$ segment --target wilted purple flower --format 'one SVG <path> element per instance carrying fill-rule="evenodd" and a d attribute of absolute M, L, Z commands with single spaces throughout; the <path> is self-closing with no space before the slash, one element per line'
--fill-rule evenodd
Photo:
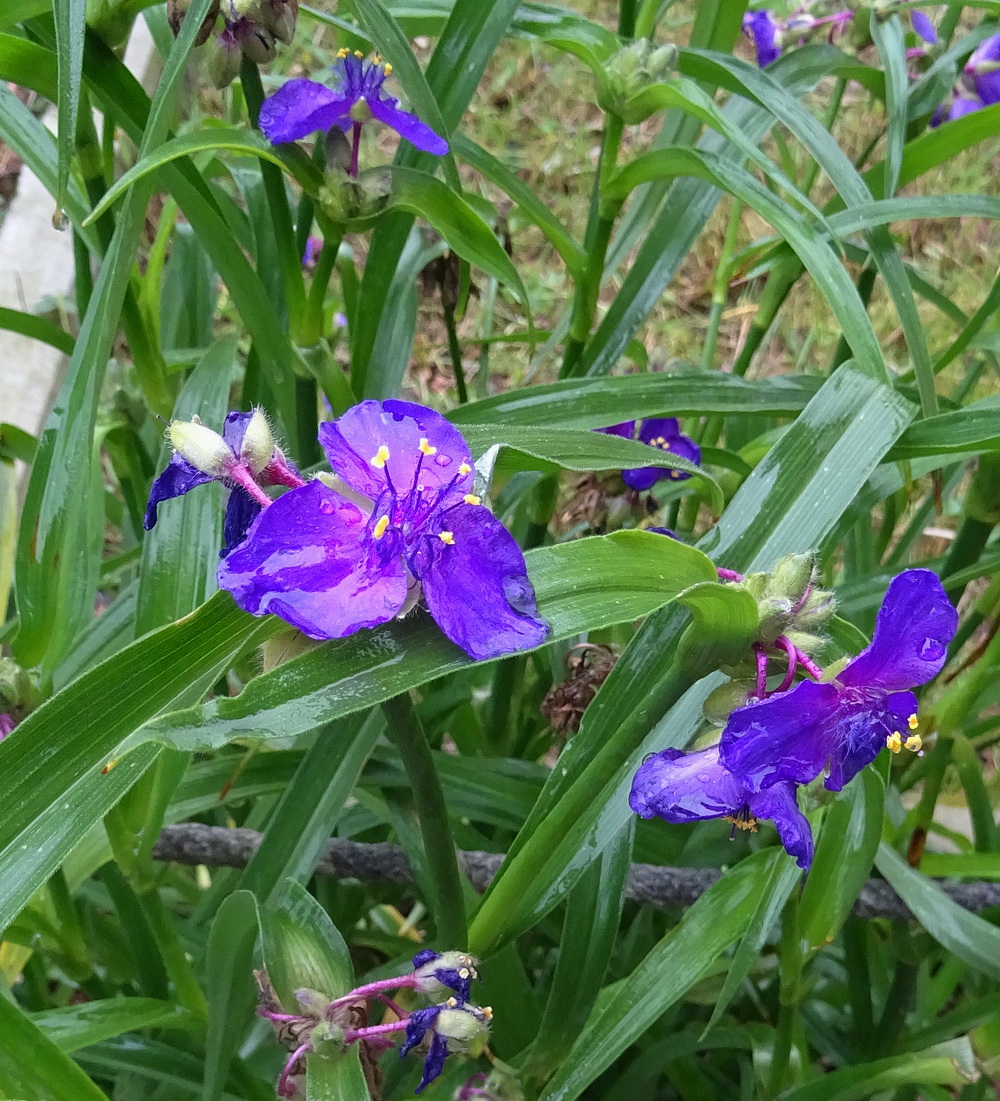
<path fill-rule="evenodd" d="M 984 105 L 979 99 L 965 95 L 956 92 L 951 99 L 940 105 L 932 117 L 929 124 L 931 128 L 936 128 L 944 122 L 957 119 L 981 109 Z"/>
<path fill-rule="evenodd" d="M 450 999 L 445 1004 L 414 1011 L 407 1020 L 405 1040 L 400 1049 L 400 1056 L 404 1056 L 421 1042 L 429 1032 L 430 1040 L 421 1078 L 415 1092 L 419 1093 L 442 1073 L 445 1060 L 450 1051 L 466 1050 L 471 1044 L 486 1037 L 492 1014 L 490 1007 L 481 1008 L 460 1003 L 455 999 Z"/>
<path fill-rule="evenodd" d="M 271 142 L 277 144 L 298 140 L 318 131 L 328 131 L 334 127 L 346 130 L 353 126 L 356 139 L 363 124 L 373 118 L 388 126 L 419 149 L 440 156 L 448 152 L 448 143 L 414 115 L 398 108 L 398 100 L 384 93 L 383 84 L 393 69 L 376 55 L 365 61 L 360 51 L 341 50 L 333 67 L 334 85 L 330 87 L 308 79 L 292 79 L 262 103 L 259 120 L 260 127 Z M 357 139 L 352 174 L 356 174 Z"/>
<path fill-rule="evenodd" d="M 938 41 L 938 36 L 933 24 L 927 14 L 919 9 L 914 9 L 909 13 L 914 30 L 919 37 L 929 44 L 936 44 Z"/>
<path fill-rule="evenodd" d="M 478 977 L 473 957 L 457 951 L 450 951 L 442 954 L 430 949 L 423 949 L 414 956 L 412 960 L 414 971 L 414 987 L 423 993 L 433 996 L 439 996 L 446 991 L 451 991 L 463 1002 L 468 1001 L 471 991 L 471 981 Z"/>
<path fill-rule="evenodd" d="M 775 784 L 762 791 L 754 792 L 722 765 L 718 745 L 687 754 L 675 748 L 666 749 L 647 758 L 639 768 L 633 780 L 629 801 L 631 809 L 642 818 L 660 817 L 671 823 L 684 823 L 721 817 L 733 823 L 733 828 L 756 830 L 756 819 L 768 819 L 774 822 L 783 845 L 802 869 L 808 869 L 813 855 L 813 842 L 809 824 L 797 806 L 795 785 L 787 782 Z"/>
<path fill-rule="evenodd" d="M 667 451 L 696 465 L 700 462 L 700 449 L 694 441 L 681 433 L 677 418 L 653 418 L 641 421 L 638 436 L 639 442 Z M 626 485 L 638 491 L 648 490 L 659 480 L 666 478 L 676 481 L 682 481 L 692 477 L 688 472 L 664 466 L 649 466 L 622 471 L 622 478 Z M 603 433 L 616 435 L 628 439 L 634 439 L 636 422 L 629 421 L 596 430 Z"/>
<path fill-rule="evenodd" d="M 964 68 L 964 74 L 966 81 L 986 107 L 1000 102 L 1000 34 L 992 36 L 979 45 L 969 58 Z"/>
<path fill-rule="evenodd" d="M 889 587 L 878 615 L 872 643 L 827 684 L 805 680 L 790 690 L 733 711 L 720 742 L 722 763 L 755 793 L 786 782 L 808 783 L 828 767 L 827 788 L 837 792 L 878 755 L 882 748 L 920 750 L 916 697 L 907 689 L 926 683 L 941 670 L 957 625 L 957 615 L 935 573 L 925 569 L 912 569 L 895 577 Z"/>
<path fill-rule="evenodd" d="M 275 444 L 265 417 L 259 409 L 251 412 L 230 412 L 225 419 L 221 437 L 201 424 L 197 418 L 191 422 L 172 422 L 168 434 L 175 449 L 167 466 L 153 483 L 144 519 L 144 528 L 149 531 L 156 524 L 158 507 L 163 501 L 180 496 L 207 482 L 219 481 L 230 490 L 224 521 L 224 546 L 220 553 L 223 557 L 243 540 L 253 519 L 269 499 L 260 487 L 270 485 L 300 486 L 305 483 Z"/>
<path fill-rule="evenodd" d="M 541 645 L 550 630 L 539 617 L 523 554 L 513 538 L 473 492 L 474 474 L 470 452 L 458 430 L 439 414 L 422 406 L 400 401 L 365 401 L 320 428 L 320 439 L 336 477 L 336 490 L 319 479 L 283 495 L 256 518 L 244 543 L 219 564 L 218 581 L 245 610 L 257 615 L 275 612 L 312 639 L 339 638 L 386 622 L 411 608 L 422 593 L 431 614 L 446 636 L 478 661 Z"/>
<path fill-rule="evenodd" d="M 779 25 L 769 11 L 765 10 L 749 11 L 744 14 L 742 25 L 743 32 L 753 38 L 756 50 L 758 65 L 762 68 L 776 60 L 781 54 L 781 47 L 779 39 Z"/>

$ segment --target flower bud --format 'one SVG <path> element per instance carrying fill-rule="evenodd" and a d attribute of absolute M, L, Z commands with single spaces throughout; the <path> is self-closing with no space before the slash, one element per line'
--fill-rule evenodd
<path fill-rule="evenodd" d="M 208 53 L 207 65 L 209 78 L 215 87 L 221 89 L 227 87 L 239 74 L 242 58 L 242 49 L 231 31 L 227 28 L 210 42 L 207 47 Z"/>
<path fill-rule="evenodd" d="M 449 999 L 448 1006 L 439 1012 L 434 1025 L 434 1031 L 450 1040 L 449 1048 L 456 1050 L 474 1050 L 479 1046 L 484 1045 L 488 1035 L 488 1024 L 492 1017 L 492 1007 L 459 1006 L 455 999 Z"/>
<path fill-rule="evenodd" d="M 299 0 L 263 0 L 261 8 L 261 22 L 274 36 L 278 40 L 289 45 L 293 39 L 297 21 Z"/>
<path fill-rule="evenodd" d="M 789 600 L 794 604 L 800 600 L 812 583 L 815 569 L 814 557 L 810 554 L 790 554 L 778 561 L 771 573 L 768 585 L 768 596 Z"/>
<path fill-rule="evenodd" d="M 759 623 L 757 634 L 757 639 L 768 644 L 773 643 L 777 637 L 785 632 L 791 620 L 791 615 L 793 606 L 790 600 L 771 597 L 760 601 L 758 605 Z"/>
<path fill-rule="evenodd" d="M 819 630 L 825 626 L 836 611 L 836 600 L 832 591 L 821 589 L 814 589 L 793 618 L 795 629 L 807 631 Z"/>
<path fill-rule="evenodd" d="M 448 993 L 456 993 L 464 1002 L 469 997 L 471 981 L 478 978 L 475 958 L 467 954 L 456 951 L 449 951 L 439 954 L 427 949 L 413 957 L 415 988 L 432 997 L 439 997 Z"/>
<path fill-rule="evenodd" d="M 350 170 L 352 155 L 351 146 L 344 132 L 339 127 L 334 126 L 325 134 L 324 145 L 327 171 L 335 169 L 345 174 Z"/>
<path fill-rule="evenodd" d="M 234 33 L 244 56 L 259 65 L 266 64 L 273 60 L 276 55 L 275 39 L 272 33 L 263 26 L 253 22 L 248 19 L 244 19 L 236 27 Z"/>
<path fill-rule="evenodd" d="M 167 16 L 170 27 L 175 36 L 179 34 L 185 15 L 191 4 L 191 0 L 167 0 Z M 212 5 L 201 26 L 196 37 L 194 45 L 201 46 L 208 40 L 219 14 L 219 4 L 217 0 Z"/>
<path fill-rule="evenodd" d="M 181 421 L 172 421 L 167 431 L 168 438 L 173 448 L 196 469 L 215 478 L 223 477 L 233 467 L 234 459 L 232 451 L 221 435 L 204 425 L 197 418 L 189 422 Z"/>
<path fill-rule="evenodd" d="M 253 411 L 245 431 L 240 451 L 240 458 L 250 466 L 252 472 L 256 477 L 271 462 L 275 449 L 275 442 L 266 418 L 261 409 L 257 407 Z"/>
<path fill-rule="evenodd" d="M 824 644 L 824 639 L 819 636 L 798 630 L 791 630 L 786 633 L 786 636 L 792 645 L 807 655 L 813 654 L 820 650 Z"/>
<path fill-rule="evenodd" d="M 753 679 L 732 679 L 719 686 L 710 693 L 703 704 L 703 715 L 706 720 L 716 726 L 724 726 L 734 710 L 745 705 L 748 697 L 754 692 L 755 684 Z"/>
<path fill-rule="evenodd" d="M 303 1015 L 318 1018 L 322 1018 L 331 999 L 322 993 L 310 988 L 301 988 L 294 991 L 294 997 Z"/>
<path fill-rule="evenodd" d="M 257 21 L 262 17 L 260 0 L 221 0 L 221 10 L 224 18 L 229 25 L 234 25 L 242 20 Z"/>
<path fill-rule="evenodd" d="M 604 76 L 598 98 L 603 109 L 619 114 L 626 101 L 647 89 L 651 85 L 668 81 L 672 76 L 676 66 L 677 50 L 673 44 L 667 44 L 655 47 L 649 39 L 640 39 L 616 52 L 604 64 Z M 629 122 L 640 121 L 630 117 Z"/>

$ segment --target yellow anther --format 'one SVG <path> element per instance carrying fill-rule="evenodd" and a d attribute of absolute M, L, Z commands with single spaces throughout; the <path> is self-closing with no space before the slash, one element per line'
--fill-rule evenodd
<path fill-rule="evenodd" d="M 370 464 L 374 467 L 380 469 L 384 468 L 390 457 L 390 453 L 388 447 L 384 444 L 379 447 L 375 456 L 370 460 Z"/>
<path fill-rule="evenodd" d="M 372 60 L 373 64 L 378 65 L 381 63 L 381 59 L 379 53 L 374 53 L 372 56 Z"/>
<path fill-rule="evenodd" d="M 460 466 L 458 471 L 460 475 L 466 475 L 471 472 L 472 468 L 468 463 L 463 462 Z"/>
<path fill-rule="evenodd" d="M 419 441 L 418 447 L 421 453 L 427 456 L 431 456 L 437 453 L 437 448 L 429 445 L 427 438 L 421 438 Z"/>
<path fill-rule="evenodd" d="M 453 533 L 449 531 L 443 531 L 438 534 L 439 539 L 445 544 L 450 546 L 455 544 L 455 541 Z"/>
<path fill-rule="evenodd" d="M 912 714 L 907 721 L 908 726 L 911 731 L 918 729 L 919 723 L 918 718 L 916 714 Z"/>
<path fill-rule="evenodd" d="M 465 503 L 472 505 L 481 505 L 481 497 L 471 493 L 465 495 L 463 499 Z"/>
<path fill-rule="evenodd" d="M 337 54 L 337 58 L 340 59 L 346 58 L 349 55 L 350 51 L 349 49 L 345 47 L 338 50 Z"/>
<path fill-rule="evenodd" d="M 377 540 L 383 537 L 389 525 L 389 518 L 387 515 L 383 515 L 377 522 L 373 530 L 373 537 Z"/>
<path fill-rule="evenodd" d="M 738 829 L 756 833 L 758 829 L 757 822 L 753 816 L 734 815 L 725 815 L 724 820 L 730 822 Z"/>
<path fill-rule="evenodd" d="M 654 446 L 660 448 L 665 448 L 667 441 L 663 436 L 658 436 L 649 442 Z"/>
<path fill-rule="evenodd" d="M 487 1021 L 491 1020 L 493 1015 L 493 1011 L 491 1006 L 482 1007 L 482 1012 L 483 1016 Z"/>
<path fill-rule="evenodd" d="M 918 754 L 922 752 L 922 737 L 918 734 L 912 734 L 905 740 L 904 745 L 907 750 Z"/>
<path fill-rule="evenodd" d="M 903 743 L 901 736 L 899 732 L 893 732 L 892 734 L 886 737 L 886 746 L 892 753 L 897 754 L 901 751 Z"/>
<path fill-rule="evenodd" d="M 671 479 L 675 480 L 679 478 L 681 472 L 674 470 L 670 470 L 668 476 Z"/>
<path fill-rule="evenodd" d="M 354 50 L 354 56 L 359 59 L 363 60 L 364 56 L 363 52 L 359 50 Z"/>
<path fill-rule="evenodd" d="M 387 77 L 392 74 L 393 68 L 391 64 L 385 62 L 384 67 L 384 72 Z"/>
<path fill-rule="evenodd" d="M 470 973 L 469 969 L 465 968 L 461 968 L 458 972 L 460 978 L 464 979 L 470 977 Z"/>
<path fill-rule="evenodd" d="M 450 1007 L 455 1007 L 458 1003 L 456 998 L 452 997 L 447 1000 L 446 1005 Z"/>

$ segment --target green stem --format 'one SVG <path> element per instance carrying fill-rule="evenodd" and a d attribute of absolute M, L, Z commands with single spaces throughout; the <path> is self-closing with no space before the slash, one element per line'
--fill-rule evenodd
<path fill-rule="evenodd" d="M 90 954 L 63 869 L 59 868 L 50 879 L 48 886 L 50 900 L 58 921 L 65 951 L 72 963 L 74 972 L 73 977 L 78 981 L 86 978 L 94 972 L 90 962 Z"/>
<path fill-rule="evenodd" d="M 296 456 L 304 468 L 320 462 L 322 455 L 318 441 L 318 430 L 319 420 L 317 379 L 313 378 L 302 378 L 296 375 L 294 379 L 295 387 L 296 434 L 298 442 Z"/>
<path fill-rule="evenodd" d="M 339 234 L 334 238 L 325 240 L 316 263 L 308 296 L 302 330 L 303 346 L 310 347 L 319 341 L 324 334 L 324 307 L 331 276 L 337 261 L 338 254 L 343 235 Z"/>
<path fill-rule="evenodd" d="M 443 304 L 443 311 L 447 334 L 449 350 L 454 372 L 459 403 L 464 404 L 468 402 L 468 393 L 462 363 L 462 356 L 457 331 L 454 306 L 447 304 Z"/>
<path fill-rule="evenodd" d="M 875 1060 L 886 1057 L 892 1054 L 904 1025 L 906 1016 L 912 1005 L 917 983 L 918 968 L 915 964 L 901 960 L 897 962 L 893 979 L 888 992 L 882 1014 L 871 1035 L 873 1040 L 869 1053 L 869 1058 Z"/>
<path fill-rule="evenodd" d="M 148 920 L 168 977 L 173 986 L 178 1002 L 199 1020 L 208 1020 L 208 1004 L 175 928 L 173 916 L 167 909 L 155 888 L 138 896 Z"/>
<path fill-rule="evenodd" d="M 307 342 L 300 338 L 306 312 L 306 299 L 300 254 L 297 250 L 296 239 L 283 173 L 278 166 L 266 161 L 260 161 L 260 169 L 271 217 L 292 337 L 295 343 L 302 345 Z M 244 56 L 241 68 L 241 81 L 252 126 L 257 128 L 260 109 L 264 99 L 264 92 L 257 64 Z M 303 441 L 297 440 L 297 454 Z"/>
<path fill-rule="evenodd" d="M 852 1012 L 853 1034 L 857 1038 L 859 1062 L 865 1058 L 874 1026 L 874 1019 L 871 995 L 871 977 L 868 956 L 868 924 L 861 919 L 850 917 L 845 923 L 843 931 L 848 997 Z"/>
<path fill-rule="evenodd" d="M 428 875 L 436 895 L 434 910 L 439 942 L 451 948 L 462 949 L 468 941 L 463 887 L 445 800 L 425 732 L 408 694 L 402 694 L 381 705 L 387 720 L 389 734 L 398 751 L 412 791 L 425 852 Z"/>

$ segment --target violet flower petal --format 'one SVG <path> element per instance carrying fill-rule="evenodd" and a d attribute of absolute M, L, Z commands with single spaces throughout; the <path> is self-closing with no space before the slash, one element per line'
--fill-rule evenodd
<path fill-rule="evenodd" d="M 700 448 L 694 441 L 680 433 L 677 418 L 654 418 L 642 422 L 639 434 L 639 441 L 678 456 L 696 465 L 700 463 Z M 665 466 L 649 466 L 622 471 L 622 478 L 626 485 L 638 491 L 648 490 L 658 481 L 665 478 L 675 481 L 683 481 L 691 477 L 690 473 Z"/>
<path fill-rule="evenodd" d="M 407 596 L 407 579 L 401 559 L 392 556 L 380 562 L 366 536 L 367 519 L 357 507 L 317 481 L 278 497 L 253 523 L 245 541 L 218 564 L 218 586 L 231 592 L 238 605 L 254 615 L 275 613 L 313 639 L 338 638 L 388 621 L 398 613 Z"/>
<path fill-rule="evenodd" d="M 957 630 L 958 616 L 936 574 L 927 569 L 910 569 L 896 576 L 890 584 L 877 617 L 872 643 L 843 670 L 837 679 L 845 686 L 877 688 L 890 692 L 899 691 L 923 684 L 936 676 L 945 663 L 948 645 Z"/>
<path fill-rule="evenodd" d="M 415 115 L 398 108 L 396 100 L 391 97 L 373 97 L 365 98 L 373 118 L 392 129 L 418 149 L 437 156 L 442 156 L 449 152 L 449 143 Z"/>
<path fill-rule="evenodd" d="M 162 502 L 185 494 L 195 487 L 215 480 L 212 476 L 197 469 L 175 451 L 166 467 L 154 481 L 152 485 L 143 524 L 145 530 L 150 530 L 156 524 L 158 505 Z"/>
<path fill-rule="evenodd" d="M 778 35 L 778 25 L 769 11 L 762 10 L 745 13 L 743 19 L 742 28 L 744 32 L 753 38 L 756 50 L 758 65 L 763 68 L 778 58 L 781 54 L 781 48 L 777 41 Z"/>
<path fill-rule="evenodd" d="M 511 535 L 486 507 L 462 504 L 442 513 L 438 520 L 443 534 L 448 534 L 453 542 L 445 542 L 435 535 L 428 536 L 411 559 L 411 570 L 421 581 L 428 610 L 446 636 L 477 660 L 485 660 L 541 645 L 549 635 L 549 625 L 538 616 L 534 590 L 528 577 L 523 553 Z"/>
<path fill-rule="evenodd" d="M 837 745 L 832 722 L 838 711 L 840 695 L 835 685 L 803 681 L 788 691 L 737 709 L 730 716 L 720 741 L 720 754 L 723 764 L 753 791 L 758 792 L 778 782 L 810 783 L 823 770 Z"/>
<path fill-rule="evenodd" d="M 261 510 L 261 505 L 252 498 L 245 490 L 237 486 L 231 490 L 226 506 L 223 525 L 223 546 L 220 552 L 220 557 L 225 557 L 241 543 L 243 542 L 251 525 Z"/>
<path fill-rule="evenodd" d="M 830 724 L 832 735 L 837 745 L 837 750 L 830 758 L 830 773 L 825 782 L 826 789 L 838 792 L 862 769 L 875 760 L 886 744 L 887 736 L 898 732 L 904 741 L 909 734 L 908 720 L 917 713 L 917 699 L 911 692 L 906 691 L 879 697 L 877 701 L 868 700 L 858 704 L 843 704 Z"/>
<path fill-rule="evenodd" d="M 983 104 L 987 106 L 1000 102 L 1000 68 L 992 67 L 1000 64 L 1000 34 L 992 36 L 979 45 L 969 58 L 964 71 L 971 79 L 977 93 Z"/>
<path fill-rule="evenodd" d="M 774 785 L 763 792 L 750 797 L 749 804 L 750 813 L 756 818 L 773 820 L 784 849 L 796 859 L 797 865 L 805 871 L 810 867 L 815 849 L 809 822 L 798 807 L 795 785 L 782 783 Z"/>
<path fill-rule="evenodd" d="M 938 36 L 934 26 L 927 14 L 919 9 L 913 9 L 910 13 L 911 20 L 914 30 L 919 37 L 929 44 L 936 44 L 938 41 Z"/>
<path fill-rule="evenodd" d="M 648 758 L 641 764 L 634 777 L 629 797 L 630 808 L 642 818 L 658 816 L 672 823 L 694 822 L 737 813 L 746 802 L 748 793 L 734 775 L 725 768 L 719 758 L 719 746 L 712 747 L 687 754 L 676 748 L 668 748 Z"/>
<path fill-rule="evenodd" d="M 614 435 L 628 439 L 634 439 L 636 421 L 633 420 L 609 426 L 595 429 L 595 430 L 604 434 Z"/>
<path fill-rule="evenodd" d="M 459 431 L 437 412 L 416 404 L 392 400 L 382 402 L 369 400 L 352 407 L 337 420 L 320 424 L 319 441 L 325 450 L 332 470 L 350 487 L 374 501 L 388 488 L 393 487 L 398 498 L 420 485 L 427 490 L 439 492 L 451 487 L 438 503 L 443 506 L 460 501 L 472 489 L 474 478 L 471 454 Z M 373 465 L 383 445 L 390 455 L 381 467 Z M 421 450 L 421 439 L 437 453 L 427 454 Z M 463 464 L 469 469 L 460 474 Z"/>
<path fill-rule="evenodd" d="M 226 415 L 223 426 L 222 433 L 223 440 L 228 444 L 235 456 L 239 456 L 247 428 L 253 416 L 252 412 L 231 411 Z"/>
<path fill-rule="evenodd" d="M 433 1028 L 442 1007 L 437 1005 L 427 1008 L 416 1010 L 407 1018 L 404 1043 L 400 1046 L 400 1056 L 403 1057 L 421 1042 L 427 1030 Z"/>
<path fill-rule="evenodd" d="M 294 79 L 287 82 L 264 101 L 260 110 L 259 123 L 261 130 L 273 145 L 299 140 L 317 131 L 328 131 L 344 116 L 348 114 L 358 97 L 345 96 L 317 82 L 306 79 Z"/>
<path fill-rule="evenodd" d="M 424 1061 L 420 1082 L 414 1091 L 418 1095 L 426 1086 L 439 1077 L 443 1070 L 448 1053 L 448 1043 L 447 1038 L 438 1034 L 434 1034 L 431 1040 L 427 1055 Z"/>

